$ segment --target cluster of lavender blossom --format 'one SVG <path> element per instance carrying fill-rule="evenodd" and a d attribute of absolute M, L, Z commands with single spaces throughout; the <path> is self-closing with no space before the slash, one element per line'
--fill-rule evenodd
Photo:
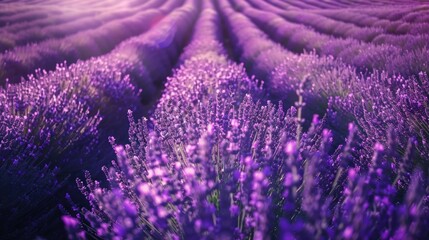
<path fill-rule="evenodd" d="M 1 140 L 0 147 L 1 174 L 2 178 L 1 185 L 8 193 L 7 198 L 1 198 L 1 212 L 9 218 L 2 225 L 1 233 L 7 232 L 9 228 L 16 229 L 15 225 L 19 225 L 26 220 L 28 213 L 37 209 L 39 205 L 45 206 L 47 199 L 61 188 L 67 176 L 81 170 L 84 159 L 91 158 L 99 158 L 96 153 L 100 136 L 108 134 L 100 132 L 99 124 L 115 124 L 114 106 L 128 106 L 134 109 L 139 103 L 138 92 L 131 83 L 127 76 L 122 76 L 118 70 L 110 67 L 105 60 L 96 60 L 88 64 L 79 63 L 71 66 L 59 65 L 56 71 L 51 73 L 39 72 L 33 77 L 18 85 L 8 85 L 0 91 L 1 126 L 0 131 Z M 89 164 L 84 165 L 90 169 Z M 32 216 L 29 221 L 33 221 Z"/>
<path fill-rule="evenodd" d="M 92 179 L 90 172 L 85 172 L 85 180 L 77 179 L 78 187 L 88 201 L 90 208 L 81 207 L 70 201 L 74 210 L 62 217 L 70 239 L 84 239 L 88 237 L 112 239 L 279 239 L 422 239 L 429 234 L 429 189 L 426 169 L 419 169 L 418 162 L 427 159 L 425 146 L 427 133 L 418 120 L 426 120 L 427 76 L 423 73 L 417 78 L 406 78 L 376 73 L 368 77 L 357 74 L 354 69 L 329 57 L 319 57 L 313 54 L 294 55 L 272 42 L 242 15 L 234 11 L 229 2 L 220 0 L 216 6 L 210 1 L 205 1 L 191 41 L 180 57 L 180 65 L 167 80 L 164 92 L 151 117 L 135 120 L 132 111 L 128 111 L 129 125 L 129 144 L 124 146 L 109 138 L 117 158 L 111 162 L 111 167 L 102 167 L 110 186 L 106 187 L 101 182 Z M 226 24 L 238 55 L 246 64 L 237 64 L 230 60 L 221 42 L 223 36 L 219 24 L 222 18 Z M 326 106 L 320 106 L 327 112 L 323 118 L 313 115 L 308 127 L 304 126 L 303 111 L 317 112 L 305 103 L 316 105 L 315 99 L 324 99 Z M 335 131 L 328 128 L 343 117 L 355 122 L 346 124 L 345 137 L 341 144 L 334 143 Z M 284 100 L 296 97 L 296 102 L 271 102 L 272 93 Z M 265 77 L 266 83 L 247 75 L 246 70 Z M 294 69 L 292 62 L 306 61 Z"/>

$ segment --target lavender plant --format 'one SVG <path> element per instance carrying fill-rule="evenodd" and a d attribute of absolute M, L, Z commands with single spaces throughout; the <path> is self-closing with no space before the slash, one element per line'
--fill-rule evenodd
<path fill-rule="evenodd" d="M 54 73 L 40 73 L 19 85 L 9 85 L 4 89 L 0 91 L 1 126 L 0 163 L 2 174 L 1 187 L 8 193 L 1 198 L 0 209 L 6 218 L 1 225 L 1 235 L 7 237 L 23 234 L 31 236 L 38 227 L 36 219 L 42 213 L 53 206 L 52 198 L 64 185 L 64 181 L 71 175 L 75 175 L 84 165 L 90 168 L 98 168 L 101 162 L 83 160 L 90 158 L 98 158 L 97 151 L 99 139 L 103 137 L 107 138 L 107 133 L 100 130 L 100 123 L 110 125 L 118 124 L 119 118 L 114 116 L 112 107 L 125 105 L 134 109 L 139 105 L 138 91 L 131 85 L 128 77 L 122 77 L 117 69 L 109 69 L 104 61 L 98 60 L 88 64 L 79 63 L 70 67 L 59 65 Z M 20 228 L 30 228 L 21 232 Z M 116 107 L 115 111 L 120 111 L 120 107 Z"/>
<path fill-rule="evenodd" d="M 407 153 L 410 144 L 415 144 L 416 154 L 413 165 L 421 165 L 426 172 L 428 164 L 426 160 L 428 155 L 427 145 L 428 133 L 425 129 L 427 124 L 427 98 L 428 94 L 427 83 L 427 74 L 421 73 L 418 78 L 414 78 L 406 79 L 400 76 L 393 77 L 389 77 L 385 74 L 375 74 L 370 77 L 357 79 L 349 83 L 350 88 L 349 93 L 342 96 L 332 97 L 330 101 L 331 105 L 338 108 L 339 111 L 355 120 L 364 135 L 364 138 L 373 143 L 378 142 L 389 145 L 391 145 L 387 143 L 392 142 L 392 137 L 399 136 L 397 140 L 398 145 L 393 147 L 396 152 L 403 153 Z M 411 143 L 407 138 L 414 138 Z M 392 133 L 386 135 L 386 131 Z M 397 165 L 403 163 L 394 163 Z"/>

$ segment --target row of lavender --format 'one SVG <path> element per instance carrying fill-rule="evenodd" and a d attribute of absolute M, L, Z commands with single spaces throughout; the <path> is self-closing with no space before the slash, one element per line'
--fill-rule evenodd
<path fill-rule="evenodd" d="M 227 0 L 222 0 L 218 6 L 234 44 L 249 70 L 265 75 L 267 82 L 263 85 L 269 92 L 282 91 L 272 86 L 288 86 L 289 99 L 295 89 L 299 100 L 290 109 L 288 103 L 276 105 L 268 101 L 259 81 L 247 76 L 243 67 L 228 60 L 220 42 L 219 17 L 210 2 L 206 2 L 195 30 L 193 39 L 182 55 L 182 64 L 168 80 L 165 91 L 152 117 L 135 121 L 130 110 L 129 144 L 124 146 L 111 141 L 117 157 L 110 167 L 103 168 L 110 187 L 103 187 L 87 173 L 86 184 L 78 178 L 77 185 L 89 202 L 90 209 L 80 208 L 72 203 L 77 211 L 63 217 L 70 239 L 83 239 L 87 236 L 95 236 L 105 239 L 210 239 L 215 236 L 221 239 L 366 239 L 419 239 L 429 234 L 424 227 L 428 220 L 428 187 L 425 175 L 416 168 L 415 139 L 409 138 L 404 149 L 398 134 L 413 136 L 401 128 L 398 133 L 376 124 L 377 118 L 372 116 L 369 128 L 351 123 L 347 125 L 345 142 L 339 146 L 333 143 L 333 131 L 327 129 L 338 117 L 334 113 L 359 117 L 354 110 L 339 107 L 342 98 L 365 93 L 363 81 L 354 70 L 330 58 L 320 58 L 314 55 L 294 55 L 272 42 L 246 18 L 234 10 Z M 314 99 L 329 99 L 337 103 L 336 108 L 330 104 L 326 116 L 321 119 L 314 115 L 309 128 L 304 131 L 302 111 L 317 103 Z M 377 89 L 389 93 L 388 81 L 374 77 L 367 81 L 374 82 Z M 380 134 L 371 139 L 364 135 L 375 127 Z M 362 96 L 367 99 L 384 106 L 377 96 Z M 332 78 L 345 86 L 332 86 Z M 293 68 L 297 62 L 303 62 L 297 69 Z M 348 81 L 355 82 L 347 89 Z M 305 85 L 312 85 L 313 89 L 306 89 Z"/>
<path fill-rule="evenodd" d="M 415 74 L 419 71 L 427 71 L 426 60 L 428 56 L 427 41 L 427 35 L 421 33 L 414 37 L 410 34 L 426 30 L 425 25 L 411 23 L 405 26 L 401 24 L 399 31 L 406 29 L 411 33 L 399 36 L 383 32 L 391 27 L 382 24 L 383 28 L 370 26 L 362 28 L 353 24 L 331 19 L 318 12 L 299 12 L 281 9 L 275 4 L 262 1 L 253 0 L 248 2 L 239 1 L 234 4 L 277 41 L 281 42 L 286 47 L 296 52 L 316 50 L 318 54 L 334 56 L 341 59 L 346 63 L 357 67 L 361 70 L 371 69 L 385 70 L 391 73 L 399 73 L 406 76 Z M 21 25 L 13 24 L 3 31 L 17 31 L 16 36 L 6 33 L 1 35 L 1 39 L 16 48 L 0 55 L 0 84 L 4 85 L 7 78 L 11 82 L 18 82 L 22 77 L 38 68 L 50 70 L 54 68 L 56 63 L 66 61 L 72 64 L 79 59 L 84 59 L 106 53 L 122 40 L 146 30 L 154 24 L 150 20 L 158 19 L 171 10 L 171 5 L 163 6 L 155 11 L 141 11 L 160 6 L 164 1 L 150 1 L 130 11 L 129 6 L 122 11 L 115 11 L 91 18 L 90 24 L 85 18 L 49 27 L 49 18 L 44 21 Z M 17 47 L 13 42 L 36 42 L 43 39 L 47 39 L 34 45 Z M 424 7 L 408 7 L 403 14 L 412 12 L 419 8 L 424 13 Z M 316 32 L 300 24 L 304 24 L 315 28 Z M 110 31 L 115 33 L 115 38 L 109 38 Z M 147 22 L 144 26 L 137 25 L 141 21 Z M 48 39 L 53 36 L 63 36 L 55 39 Z M 335 38 L 329 35 L 346 38 Z M 30 30 L 27 25 L 34 26 Z M 394 28 L 397 23 L 392 23 Z M 39 32 L 36 27 L 41 27 Z"/>
<path fill-rule="evenodd" d="M 327 56 L 333 56 L 352 66 L 358 67 L 360 71 L 372 70 L 376 69 L 411 77 L 420 71 L 428 72 L 427 60 L 429 53 L 429 49 L 427 48 L 428 34 L 419 34 L 415 36 L 410 34 L 400 36 L 391 34 L 381 33 L 381 30 L 377 28 L 361 28 L 353 25 L 332 20 L 316 14 L 303 12 L 284 11 L 265 2 L 256 0 L 248 1 L 253 3 L 257 7 L 254 7 L 245 1 L 233 1 L 235 7 L 241 11 L 276 41 L 292 51 L 300 53 L 304 50 L 309 51 L 315 50 L 317 54 Z M 339 36 L 344 38 L 336 38 L 332 36 Z M 315 29 L 310 29 L 307 25 Z"/>
<path fill-rule="evenodd" d="M 101 26 L 107 22 L 134 15 L 139 11 L 141 11 L 151 7 L 159 7 L 164 1 L 148 1 L 138 6 L 136 6 L 132 9 L 121 7 L 117 1 L 110 4 L 106 2 L 107 7 L 101 10 L 93 7 L 88 11 L 80 11 L 77 9 L 74 11 L 70 11 L 71 13 L 55 15 L 51 17 L 39 19 L 33 21 L 8 25 L 7 27 L 3 27 L 0 32 L 0 51 L 10 50 L 18 46 L 25 45 L 29 43 L 35 43 L 54 38 L 62 38 L 75 33 L 89 29 L 93 29 Z M 32 11 L 33 15 L 36 11 Z"/>
<path fill-rule="evenodd" d="M 31 45 L 17 47 L 0 55 L 0 84 L 4 85 L 7 79 L 13 83 L 19 82 L 21 77 L 31 73 L 38 68 L 49 70 L 54 69 L 57 63 L 66 61 L 70 63 L 74 63 L 78 60 L 84 60 L 108 53 L 120 43 L 128 38 L 141 34 L 149 29 L 167 14 L 176 6 L 184 1 L 167 1 L 161 6 L 162 1 L 155 1 L 145 7 L 140 11 L 123 18 L 111 21 L 96 28 L 83 31 L 58 39 L 51 39 Z"/>
<path fill-rule="evenodd" d="M 20 5 L 19 4 L 1 3 L 0 12 L 0 22 L 2 26 L 0 33 L 2 44 L 9 42 L 16 42 L 7 48 L 12 48 L 21 45 L 18 41 L 33 42 L 40 41 L 39 37 L 47 39 L 50 37 L 58 37 L 57 34 L 71 32 L 80 30 L 75 28 L 80 24 L 81 30 L 92 28 L 100 25 L 100 20 L 106 22 L 121 17 L 126 13 L 130 15 L 135 14 L 137 10 L 142 10 L 155 3 L 152 1 L 141 2 L 137 5 L 115 1 L 103 1 L 102 6 L 98 6 L 100 3 L 88 1 L 81 1 L 73 3 L 73 1 L 64 1 L 61 5 L 57 4 L 51 5 L 45 1 L 33 4 L 27 3 Z M 160 6 L 164 1 L 158 1 Z M 89 17 L 93 22 L 88 21 Z"/>
<path fill-rule="evenodd" d="M 407 30 L 414 35 L 403 34 L 401 37 L 394 34 L 385 33 L 385 28 L 376 27 L 372 25 L 365 27 L 361 27 L 357 26 L 353 23 L 347 23 L 321 16 L 324 12 L 318 13 L 295 11 L 287 11 L 274 7 L 271 5 L 261 1 L 253 0 L 249 2 L 254 4 L 258 8 L 278 14 L 290 22 L 301 24 L 314 28 L 315 31 L 325 34 L 341 38 L 350 38 L 366 42 L 371 42 L 378 45 L 383 44 L 389 44 L 398 46 L 410 50 L 410 48 L 421 48 L 427 40 L 427 34 L 421 34 L 427 32 L 427 29 L 422 29 L 422 25 L 409 24 Z M 405 28 L 406 26 L 401 26 Z"/>
<path fill-rule="evenodd" d="M 357 8 L 368 8 L 369 5 L 370 8 L 377 7 L 382 7 L 385 11 L 387 7 L 392 5 L 396 6 L 400 5 L 401 9 L 405 9 L 414 8 L 413 4 L 417 6 L 425 1 L 411 0 L 399 0 L 393 2 L 389 0 L 378 0 L 374 1 L 368 0 L 339 0 L 335 1 L 323 0 L 318 1 L 316 0 L 305 0 L 301 1 L 297 0 L 290 0 L 286 1 L 282 0 L 266 0 L 276 6 L 281 7 L 285 9 L 300 9 L 309 10 L 332 9 Z M 391 11 L 387 14 L 397 14 L 397 13 L 401 11 L 396 11 L 393 13 Z"/>
<path fill-rule="evenodd" d="M 0 93 L 1 124 L 0 129 L 1 187 L 8 194 L 1 198 L 0 210 L 3 217 L 0 228 L 1 238 L 33 237 L 35 233 L 44 233 L 47 223 L 59 213 L 51 213 L 58 203 L 63 201 L 65 191 L 73 191 L 69 180 L 79 176 L 83 169 L 99 169 L 111 156 L 103 152 L 106 147 L 107 136 L 126 134 L 127 124 L 126 110 L 133 109 L 141 115 L 145 108 L 142 102 L 149 108 L 158 93 L 162 80 L 168 75 L 185 43 L 198 9 L 198 1 L 187 0 L 185 4 L 168 15 L 150 31 L 120 44 L 108 55 L 86 61 L 80 61 L 69 66 L 59 65 L 54 72 L 40 72 L 21 83 L 16 85 L 8 84 Z M 172 9 L 178 7 L 181 2 L 169 1 Z"/>

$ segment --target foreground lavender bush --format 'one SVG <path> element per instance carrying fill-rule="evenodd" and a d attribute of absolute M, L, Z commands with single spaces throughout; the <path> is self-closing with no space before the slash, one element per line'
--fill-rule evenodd
<path fill-rule="evenodd" d="M 427 172 L 429 165 L 428 159 L 429 155 L 428 143 L 429 137 L 429 132 L 427 128 L 429 121 L 427 100 L 429 95 L 428 76 L 424 73 L 420 73 L 418 77 L 406 78 L 399 76 L 390 77 L 385 73 L 376 73 L 366 78 L 362 77 L 343 83 L 346 87 L 343 95 L 330 97 L 330 105 L 337 110 L 337 114 L 341 114 L 355 121 L 362 133 L 364 138 L 372 143 L 379 142 L 387 145 L 390 141 L 389 136 L 393 134 L 397 139 L 396 152 L 401 153 L 407 152 L 410 144 L 408 137 L 413 139 L 412 144 L 415 144 L 415 157 L 409 165 L 419 165 Z M 325 86 L 334 85 L 336 85 L 332 83 Z M 392 134 L 385 134 L 389 132 Z"/>
<path fill-rule="evenodd" d="M 30 237 L 39 226 L 42 219 L 36 220 L 41 216 L 52 210 L 52 196 L 58 192 L 69 175 L 74 175 L 84 166 L 91 168 L 100 166 L 100 161 L 83 161 L 89 158 L 99 158 L 97 151 L 100 138 L 107 138 L 106 133 L 100 130 L 100 124 L 115 126 L 120 118 L 112 113 L 126 106 L 136 109 L 139 103 L 138 92 L 131 84 L 127 76 L 123 77 L 117 69 L 111 69 L 106 61 L 100 59 L 85 64 L 81 62 L 71 66 L 59 65 L 56 71 L 51 73 L 40 72 L 28 80 L 17 85 L 9 85 L 4 89 L 0 90 L 0 107 L 1 111 L 0 120 L 0 154 L 1 188 L 8 193 L 0 199 L 0 210 L 6 219 L 1 220 L 0 237 L 22 236 Z M 21 228 L 27 229 L 22 232 Z"/>
<path fill-rule="evenodd" d="M 350 133 L 345 145 L 331 150 L 332 134 L 323 128 L 324 120 L 320 121 L 315 117 L 308 132 L 302 133 L 301 120 L 297 115 L 302 105 L 298 104 L 286 113 L 271 103 L 254 102 L 253 98 L 260 94 L 255 80 L 246 77 L 244 69 L 227 61 L 224 57 L 214 54 L 207 54 L 188 59 L 168 82 L 165 92 L 152 119 L 141 119 L 135 123 L 130 112 L 130 144 L 123 147 L 112 142 L 118 159 L 112 162 L 112 168 L 102 168 L 110 184 L 110 188 L 104 188 L 87 173 L 85 185 L 79 178 L 77 184 L 90 203 L 92 210 L 82 209 L 77 216 L 81 221 L 89 221 L 88 233 L 107 239 L 121 238 L 125 239 L 142 238 L 165 239 L 209 239 L 215 236 L 224 239 L 310 238 L 332 238 L 359 239 L 364 238 L 401 239 L 405 236 L 420 238 L 428 234 L 423 226 L 428 222 L 427 181 L 418 170 L 411 176 L 403 174 L 388 163 L 394 155 L 380 143 L 376 143 L 370 159 L 359 159 L 359 148 L 355 147 L 356 126 L 349 125 Z M 72 217 L 66 215 L 63 219 L 71 238 L 83 238 L 85 234 L 79 222 Z M 412 154 L 405 154 L 403 158 L 409 158 Z"/>
<path fill-rule="evenodd" d="M 126 239 L 146 237 L 160 239 L 182 238 L 186 239 L 194 237 L 201 239 L 219 236 L 225 239 L 249 238 L 264 239 L 273 234 L 289 235 L 299 239 L 307 239 L 311 236 L 318 238 L 335 238 L 360 239 L 368 236 L 385 239 L 392 238 L 401 239 L 405 236 L 423 237 L 427 233 L 423 227 L 427 220 L 426 184 L 418 172 L 412 178 L 405 200 L 400 188 L 396 187 L 395 176 L 386 162 L 389 157 L 382 145 L 377 144 L 370 164 L 354 162 L 351 156 L 352 134 L 347 145 L 333 155 L 329 155 L 330 133 L 324 130 L 320 135 L 315 118 L 313 130 L 303 135 L 299 147 L 294 139 L 296 135 L 294 109 L 285 114 L 271 105 L 263 107 L 254 104 L 248 95 L 235 112 L 231 107 L 230 114 L 220 115 L 209 105 L 188 115 L 196 116 L 195 122 L 205 122 L 207 115 L 212 117 L 206 129 L 190 121 L 181 125 L 188 130 L 186 134 L 168 137 L 172 131 L 154 131 L 146 120 L 131 122 L 130 133 L 131 144 L 124 147 L 114 145 L 118 158 L 110 169 L 104 168 L 112 190 L 102 188 L 87 175 L 87 187 L 78 179 L 78 185 L 91 203 L 92 211 L 83 210 L 84 216 L 91 224 L 95 235 L 109 239 L 119 237 Z M 244 109 L 256 109 L 248 113 Z"/>

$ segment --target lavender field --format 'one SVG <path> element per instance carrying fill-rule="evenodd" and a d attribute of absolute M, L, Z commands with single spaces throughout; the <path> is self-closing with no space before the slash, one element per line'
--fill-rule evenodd
<path fill-rule="evenodd" d="M 429 1 L 420 0 L 38 0 L 2 0 L 0 4 L 0 239 L 172 239 L 253 239 L 257 240 L 276 239 L 429 239 Z"/>

